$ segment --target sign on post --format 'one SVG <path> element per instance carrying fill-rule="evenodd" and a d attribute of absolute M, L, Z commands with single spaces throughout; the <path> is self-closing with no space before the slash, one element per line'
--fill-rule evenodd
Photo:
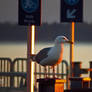
<path fill-rule="evenodd" d="M 83 0 L 61 0 L 61 22 L 82 22 L 83 20 Z"/>
<path fill-rule="evenodd" d="M 27 26 L 31 25 L 40 26 L 41 22 L 41 0 L 19 0 L 19 8 L 18 15 L 19 13 L 18 20 L 19 25 L 29 25 Z"/>

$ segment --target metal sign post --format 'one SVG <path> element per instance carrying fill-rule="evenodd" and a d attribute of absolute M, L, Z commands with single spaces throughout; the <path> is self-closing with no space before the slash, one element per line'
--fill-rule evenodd
<path fill-rule="evenodd" d="M 72 72 L 73 68 L 74 54 L 74 33 L 75 29 L 74 31 L 75 27 L 74 29 L 75 23 L 76 22 L 82 22 L 83 20 L 83 0 L 61 0 L 61 22 L 68 22 L 72 23 L 71 37 L 70 35 L 72 43 L 71 45 L 70 43 L 70 77 L 74 76 L 73 75 Z"/>
<path fill-rule="evenodd" d="M 72 78 L 73 74 L 72 72 L 73 68 L 74 56 L 74 38 L 75 28 L 75 24 L 76 23 L 72 22 L 72 26 L 70 27 L 72 27 L 71 32 L 71 38 L 72 44 L 70 44 L 70 75 Z"/>
<path fill-rule="evenodd" d="M 32 62 L 32 60 L 30 58 L 31 55 L 34 54 L 35 40 L 35 26 L 33 25 L 29 28 L 28 33 L 28 42 L 27 47 L 28 45 L 27 49 L 28 47 L 27 54 L 28 61 L 27 64 L 27 92 L 34 92 L 34 62 Z"/>
<path fill-rule="evenodd" d="M 34 61 L 33 63 L 30 57 L 33 53 L 34 55 L 34 51 L 35 37 L 35 26 L 40 26 L 41 22 L 41 0 L 19 0 L 18 7 L 18 24 L 21 25 L 30 26 L 29 30 L 28 31 L 28 37 L 27 42 L 28 40 L 27 45 L 27 59 L 28 57 L 27 66 L 27 92 L 34 92 Z"/>

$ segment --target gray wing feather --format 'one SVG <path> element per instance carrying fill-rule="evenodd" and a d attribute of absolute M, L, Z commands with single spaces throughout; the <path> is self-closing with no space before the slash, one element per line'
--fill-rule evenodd
<path fill-rule="evenodd" d="M 40 63 L 40 60 L 41 62 L 44 58 L 48 57 L 48 53 L 51 48 L 50 46 L 49 48 L 45 48 L 40 51 L 35 57 L 36 62 L 39 63 Z"/>

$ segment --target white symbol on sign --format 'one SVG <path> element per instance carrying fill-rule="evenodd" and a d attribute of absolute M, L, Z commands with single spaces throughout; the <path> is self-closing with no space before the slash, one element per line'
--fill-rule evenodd
<path fill-rule="evenodd" d="M 25 8 L 32 8 L 33 7 L 34 9 L 35 5 L 32 1 L 28 0 L 25 2 Z"/>
<path fill-rule="evenodd" d="M 66 15 L 68 19 L 72 18 L 73 19 L 77 17 L 73 14 L 76 12 L 76 9 L 73 9 L 72 11 L 68 9 Z"/>

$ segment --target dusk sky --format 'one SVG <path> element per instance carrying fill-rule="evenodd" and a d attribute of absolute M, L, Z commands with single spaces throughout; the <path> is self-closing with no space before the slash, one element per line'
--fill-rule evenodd
<path fill-rule="evenodd" d="M 8 22 L 12 23 L 10 22 L 15 23 L 16 22 L 17 24 L 18 20 L 18 0 L 0 0 L 0 22 Z M 60 22 L 60 0 L 42 0 L 42 22 L 46 22 L 50 23 L 55 22 Z M 83 18 L 84 16 L 84 21 L 89 22 L 87 23 L 91 23 L 92 21 L 92 0 L 83 0 L 84 2 L 84 12 L 83 16 L 84 14 Z"/>

